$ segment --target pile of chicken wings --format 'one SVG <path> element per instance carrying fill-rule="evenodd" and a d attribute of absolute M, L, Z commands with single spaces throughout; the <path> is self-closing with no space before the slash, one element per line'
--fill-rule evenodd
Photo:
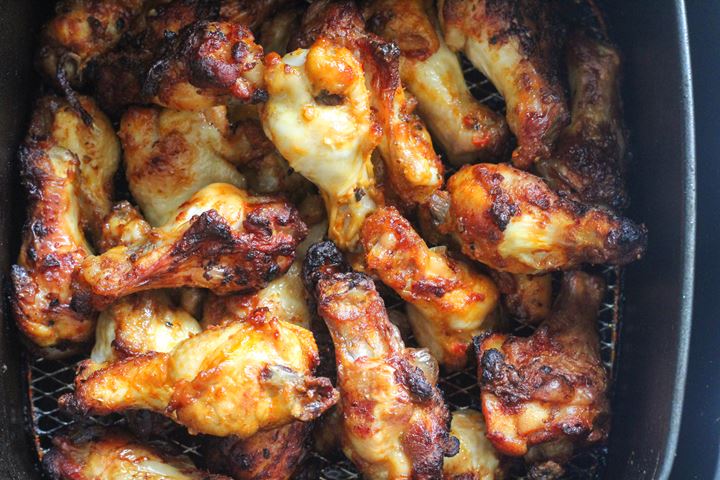
<path fill-rule="evenodd" d="M 366 479 L 501 479 L 517 460 L 528 462 L 532 478 L 558 478 L 573 451 L 605 440 L 609 431 L 608 376 L 601 359 L 595 320 L 606 290 L 593 265 L 623 265 L 643 257 L 646 227 L 624 217 L 626 140 L 619 89 L 620 56 L 592 2 L 523 0 L 312 0 L 63 0 L 43 30 L 36 64 L 46 83 L 18 156 L 29 201 L 20 255 L 12 270 L 12 299 L 18 327 L 32 352 L 51 359 L 81 355 L 73 392 L 59 398 L 60 409 L 75 416 L 124 414 L 129 427 L 72 429 L 57 434 L 43 466 L 56 479 L 287 479 L 299 473 L 310 451 L 346 456 Z M 480 408 L 450 411 L 438 386 L 439 375 L 476 367 Z M 473 97 L 462 73 L 461 53 L 493 84 L 506 103 L 504 111 L 494 111 Z M 156 438 L 175 424 L 202 438 L 204 463 L 198 466 Z M 510 335 L 517 321 L 535 328 L 529 336 Z M 383 298 L 400 299 L 404 308 L 388 312 Z"/>

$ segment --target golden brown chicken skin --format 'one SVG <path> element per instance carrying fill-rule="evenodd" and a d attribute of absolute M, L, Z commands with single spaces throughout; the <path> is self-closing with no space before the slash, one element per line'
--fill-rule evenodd
<path fill-rule="evenodd" d="M 598 278 L 582 272 L 569 272 L 564 274 L 560 294 L 554 306 L 552 316 L 528 338 L 514 337 L 498 333 L 476 339 L 483 412 L 487 425 L 488 438 L 498 450 L 507 455 L 518 456 L 526 454 L 530 446 L 566 439 L 582 444 L 593 443 L 603 440 L 607 434 L 608 401 L 607 396 L 607 373 L 600 359 L 599 340 L 596 328 L 596 317 L 604 292 L 603 282 Z"/>
<path fill-rule="evenodd" d="M 526 170 L 537 161 L 550 155 L 555 142 L 562 129 L 567 124 L 568 115 L 564 92 L 554 57 L 558 48 L 560 34 L 557 20 L 551 11 L 553 3 L 540 0 L 444 0 L 439 3 L 440 19 L 447 43 L 454 51 L 463 51 L 478 70 L 487 76 L 506 101 L 506 118 L 511 131 L 516 135 L 518 145 L 512 155 L 513 165 Z"/>
<path fill-rule="evenodd" d="M 552 274 L 527 275 L 492 271 L 491 275 L 500 290 L 502 304 L 508 314 L 521 323 L 535 325 L 548 318 L 551 310 L 553 291 L 552 285 L 553 281 Z"/>
<path fill-rule="evenodd" d="M 103 415 L 130 410 L 144 409 L 164 414 L 193 432 L 223 437 L 233 435 L 245 439 L 260 431 L 282 426 L 296 420 L 307 422 L 315 419 L 336 402 L 338 396 L 328 379 L 312 376 L 318 361 L 318 352 L 312 333 L 305 329 L 277 319 L 261 311 L 244 321 L 231 322 L 221 327 L 212 327 L 180 343 L 169 353 L 153 352 L 119 361 L 84 378 L 76 378 L 75 393 L 64 395 L 60 400 L 61 407 L 73 413 L 83 415 L 92 414 Z"/>
<path fill-rule="evenodd" d="M 148 241 L 130 246 L 117 246 L 100 255 L 87 257 L 75 272 L 73 283 L 73 307 L 80 311 L 105 308 L 120 297 L 145 290 L 186 286 L 208 288 L 218 293 L 245 292 L 257 290 L 288 269 L 293 262 L 295 249 L 306 234 L 306 227 L 299 217 L 297 210 L 285 201 L 270 197 L 253 197 L 229 184 L 212 184 L 202 189 L 181 206 L 172 221 L 151 231 Z"/>
<path fill-rule="evenodd" d="M 465 254 L 497 270 L 513 273 L 535 274 L 561 269 L 571 269 L 584 263 L 624 265 L 641 257 L 646 246 L 646 228 L 626 218 L 617 216 L 603 209 L 585 206 L 559 197 L 538 177 L 504 164 L 478 164 L 464 167 L 449 179 L 447 186 L 450 197 L 449 211 L 441 229 L 455 237 Z"/>
<path fill-rule="evenodd" d="M 451 51 L 437 31 L 433 3 L 426 0 L 373 0 L 364 3 L 364 14 L 369 29 L 386 40 L 396 43 L 401 51 L 400 68 L 401 78 L 405 87 L 417 99 L 419 112 L 436 140 L 440 143 L 450 162 L 456 165 L 481 160 L 487 161 L 496 159 L 506 151 L 509 133 L 504 118 L 475 99 L 468 89 L 457 54 Z"/>
<path fill-rule="evenodd" d="M 158 446 L 156 441 L 152 445 L 144 444 L 125 431 L 118 429 L 105 429 L 95 427 L 62 434 L 53 438 L 53 447 L 43 458 L 43 466 L 50 477 L 54 480 L 230 480 L 230 477 L 212 474 L 198 469 L 186 455 L 173 454 L 167 446 Z"/>
<path fill-rule="evenodd" d="M 603 205 L 616 209 L 625 207 L 628 201 L 623 178 L 626 141 L 626 133 L 622 119 L 622 105 L 620 93 L 620 55 L 616 48 L 606 40 L 600 39 L 588 31 L 576 30 L 568 37 L 566 55 L 572 102 L 571 123 L 561 134 L 554 154 L 538 163 L 537 168 L 554 189 L 575 195 L 580 201 L 594 205 Z"/>
<path fill-rule="evenodd" d="M 335 348 L 342 417 L 340 439 L 343 451 L 367 479 L 428 479 L 441 477 L 443 458 L 457 453 L 457 441 L 449 435 L 449 413 L 436 386 L 438 369 L 437 364 L 427 351 L 405 348 L 396 328 L 389 322 L 384 304 L 371 279 L 364 274 L 350 272 L 339 251 L 331 242 L 322 242 L 309 249 L 304 266 L 304 277 L 316 296 L 318 312 L 329 328 Z"/>
<path fill-rule="evenodd" d="M 373 272 L 407 302 L 407 314 L 415 336 L 421 346 L 427 347 L 440 364 L 451 370 L 461 369 L 468 362 L 467 349 L 473 337 L 494 326 L 498 294 L 498 290 L 489 278 L 476 272 L 468 265 L 447 255 L 444 247 L 430 249 L 405 218 L 395 208 L 383 208 L 368 217 L 363 227 L 361 236 L 368 270 Z"/>

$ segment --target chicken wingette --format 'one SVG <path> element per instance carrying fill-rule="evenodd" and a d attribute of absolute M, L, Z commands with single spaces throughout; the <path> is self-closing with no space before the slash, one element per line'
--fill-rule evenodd
<path fill-rule="evenodd" d="M 322 242 L 310 248 L 305 261 L 303 273 L 306 283 L 316 297 L 318 313 L 330 330 L 335 348 L 341 413 L 340 440 L 343 451 L 367 479 L 428 479 L 441 477 L 444 456 L 456 455 L 458 447 L 457 440 L 449 435 L 449 413 L 436 386 L 438 371 L 437 363 L 427 351 L 406 348 L 396 328 L 388 319 L 384 304 L 371 279 L 363 274 L 350 271 L 337 247 L 331 242 Z"/>
<path fill-rule="evenodd" d="M 444 247 L 429 248 L 404 217 L 395 208 L 382 208 L 369 216 L 363 227 L 361 235 L 367 268 L 376 275 L 407 302 L 406 311 L 416 339 L 421 346 L 428 348 L 440 364 L 451 370 L 462 369 L 467 363 L 467 350 L 473 337 L 495 326 L 498 291 L 492 280 L 474 270 L 470 265 L 448 256 Z"/>
<path fill-rule="evenodd" d="M 148 234 L 148 240 L 131 246 L 117 246 L 100 255 L 86 257 L 73 274 L 73 306 L 78 312 L 105 308 L 119 298 L 136 292 L 160 288 L 189 287 L 209 288 L 217 293 L 246 292 L 257 290 L 287 270 L 293 262 L 296 247 L 306 235 L 306 227 L 295 208 L 281 199 L 270 197 L 253 197 L 229 184 L 211 184 L 198 192 L 182 205 L 169 223 L 154 229 Z"/>
<path fill-rule="evenodd" d="M 501 301 L 505 310 L 510 316 L 524 324 L 535 325 L 548 318 L 552 306 L 553 286 L 553 275 L 549 273 L 545 274 L 531 275 L 492 271 L 491 276 L 498 286 L 501 296 Z"/>
<path fill-rule="evenodd" d="M 437 30 L 432 3 L 426 0 L 374 0 L 365 3 L 364 14 L 367 19 L 368 28 L 388 41 L 396 42 L 402 53 L 400 64 L 401 79 L 407 89 L 417 100 L 419 113 L 451 162 L 456 165 L 478 161 L 491 161 L 500 158 L 507 148 L 509 132 L 503 117 L 474 98 L 466 84 L 458 55 L 449 49 L 442 36 Z"/>
<path fill-rule="evenodd" d="M 551 317 L 529 337 L 523 338 L 497 333 L 477 338 L 478 373 L 483 411 L 487 426 L 487 436 L 496 448 L 505 455 L 524 456 L 531 446 L 566 439 L 582 445 L 602 441 L 607 435 L 609 407 L 607 395 L 607 374 L 600 357 L 600 346 L 596 323 L 597 314 L 605 290 L 603 282 L 598 278 L 582 272 L 566 272 L 563 277 L 562 286 Z"/>
<path fill-rule="evenodd" d="M 638 259 L 643 255 L 646 243 L 646 228 L 626 218 L 617 216 L 600 208 L 589 207 L 557 196 L 539 177 L 504 164 L 479 164 L 464 167 L 450 178 L 447 185 L 450 196 L 449 209 L 441 230 L 454 236 L 465 254 L 497 270 L 513 273 L 536 274 L 560 269 L 567 270 L 586 263 L 622 265 Z"/>
<path fill-rule="evenodd" d="M 454 51 L 463 51 L 471 62 L 493 83 L 505 100 L 507 123 L 517 139 L 517 146 L 512 155 L 513 164 L 520 168 L 527 169 L 540 159 L 549 157 L 559 134 L 568 121 L 568 113 L 564 91 L 555 58 L 559 49 L 560 26 L 552 11 L 553 3 L 540 0 L 440 0 L 438 10 L 447 45 Z"/>
<path fill-rule="evenodd" d="M 460 445 L 458 454 L 445 460 L 443 471 L 443 480 L 499 480 L 505 477 L 501 467 L 500 456 L 486 436 L 486 427 L 482 412 L 470 409 L 452 411 L 451 434 L 459 439 Z"/>

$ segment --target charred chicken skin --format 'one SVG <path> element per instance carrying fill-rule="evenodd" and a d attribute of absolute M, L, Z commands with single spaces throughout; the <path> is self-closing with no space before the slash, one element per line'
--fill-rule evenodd
<path fill-rule="evenodd" d="M 620 94 L 620 55 L 613 45 L 585 30 L 576 30 L 569 36 L 566 55 L 572 102 L 571 123 L 561 134 L 554 154 L 540 161 L 537 166 L 539 170 L 553 188 L 576 196 L 580 201 L 594 205 L 598 204 L 617 209 L 623 208 L 628 201 L 623 178 L 626 141 L 626 133 L 622 119 L 622 104 Z"/>
<path fill-rule="evenodd" d="M 520 338 L 498 333 L 476 338 L 479 378 L 484 416 L 487 423 L 487 436 L 496 448 L 505 455 L 518 456 L 526 454 L 530 446 L 566 439 L 582 444 L 598 442 L 606 438 L 608 409 L 607 388 L 607 373 L 600 359 L 599 340 L 596 328 L 596 317 L 604 292 L 604 285 L 600 279 L 582 272 L 569 272 L 564 274 L 562 286 L 551 317 L 528 338 Z"/>
<path fill-rule="evenodd" d="M 513 164 L 519 168 L 527 169 L 539 160 L 550 156 L 556 140 L 561 131 L 568 123 L 568 114 L 564 92 L 552 54 L 559 48 L 560 27 L 552 11 L 552 3 L 539 0 L 441 0 L 439 4 L 439 15 L 447 44 L 453 51 L 463 51 L 476 68 L 488 77 L 506 101 L 506 118 L 511 131 L 516 135 L 518 145 L 512 156 Z"/>
<path fill-rule="evenodd" d="M 342 415 L 340 438 L 343 451 L 367 479 L 420 479 L 441 478 L 443 458 L 457 453 L 457 440 L 449 435 L 449 413 L 436 386 L 438 371 L 437 363 L 427 351 L 405 348 L 396 328 L 389 322 L 383 302 L 370 278 L 363 274 L 350 271 L 337 247 L 331 242 L 322 242 L 310 248 L 305 261 L 303 273 L 306 283 L 315 294 L 318 311 L 330 330 L 335 348 Z"/>
<path fill-rule="evenodd" d="M 589 207 L 559 197 L 539 178 L 505 164 L 479 164 L 464 167 L 449 180 L 447 186 L 450 196 L 449 210 L 442 230 L 453 235 L 461 246 L 464 253 L 496 270 L 513 273 L 534 274 L 560 269 L 567 270 L 586 263 L 622 265 L 641 258 L 646 246 L 646 228 L 626 218 L 616 216 L 603 209 Z"/>
<path fill-rule="evenodd" d="M 365 3 L 364 13 L 369 29 L 386 40 L 394 42 L 401 49 L 400 71 L 403 84 L 417 100 L 419 113 L 446 153 L 449 161 L 454 164 L 472 163 L 477 160 L 490 161 L 498 158 L 506 151 L 509 133 L 503 117 L 475 99 L 468 89 L 457 54 L 451 51 L 437 30 L 432 3 L 425 0 L 373 0 Z"/>
<path fill-rule="evenodd" d="M 170 222 L 151 231 L 147 241 L 129 246 L 117 246 L 100 255 L 87 257 L 75 271 L 73 283 L 73 307 L 78 311 L 103 310 L 119 297 L 146 290 L 187 286 L 208 288 L 217 293 L 246 292 L 257 290 L 288 269 L 293 262 L 295 249 L 306 234 L 306 229 L 295 208 L 283 201 L 272 197 L 253 197 L 229 184 L 211 184 L 198 192 L 181 206 Z"/>
<path fill-rule="evenodd" d="M 473 337 L 494 326 L 498 294 L 497 288 L 489 278 L 476 272 L 468 265 L 447 255 L 444 247 L 430 249 L 407 221 L 393 208 L 383 208 L 371 215 L 364 224 L 361 236 L 364 248 L 367 268 L 378 275 L 383 282 L 397 292 L 407 303 L 407 315 L 420 346 L 427 347 L 440 364 L 451 370 L 461 369 L 467 362 L 467 349 Z"/>

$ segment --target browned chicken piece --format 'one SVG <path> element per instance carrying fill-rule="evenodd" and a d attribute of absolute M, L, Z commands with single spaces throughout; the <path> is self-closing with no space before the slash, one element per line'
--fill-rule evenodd
<path fill-rule="evenodd" d="M 314 245 L 308 252 L 303 270 L 306 283 L 316 296 L 318 312 L 329 328 L 335 348 L 342 417 L 340 439 L 343 451 L 367 479 L 422 479 L 441 478 L 443 458 L 457 453 L 457 440 L 449 435 L 449 412 L 436 385 L 438 372 L 437 363 L 427 351 L 405 348 L 396 327 L 389 322 L 383 302 L 370 278 L 363 274 L 350 271 L 337 247 L 331 241 Z"/>
<path fill-rule="evenodd" d="M 555 59 L 559 46 L 560 28 L 552 10 L 552 3 L 539 0 L 441 0 L 439 6 L 440 20 L 448 46 L 455 51 L 463 51 L 476 68 L 488 77 L 506 101 L 506 118 L 511 131 L 516 135 L 518 145 L 512 156 L 513 164 L 519 168 L 527 169 L 540 159 L 549 157 L 559 134 L 568 121 L 567 106 Z"/>
<path fill-rule="evenodd" d="M 327 378 L 312 376 L 318 361 L 318 352 L 312 333 L 305 329 L 277 319 L 262 311 L 244 321 L 230 322 L 223 326 L 212 327 L 180 343 L 169 353 L 153 352 L 119 361 L 84 378 L 76 378 L 75 392 L 62 396 L 59 402 L 64 410 L 79 415 L 100 415 L 142 409 L 164 414 L 185 427 L 193 434 L 200 433 L 222 437 L 234 435 L 245 440 L 259 431 L 282 426 L 296 420 L 307 422 L 315 419 L 337 402 L 338 395 Z"/>
<path fill-rule="evenodd" d="M 452 411 L 451 434 L 460 440 L 460 448 L 458 454 L 445 460 L 443 471 L 443 480 L 500 480 L 505 477 L 504 472 L 500 464 L 500 456 L 486 436 L 486 428 L 484 419 L 481 412 L 470 409 Z"/>
<path fill-rule="evenodd" d="M 407 315 L 418 343 L 429 350 L 440 364 L 451 370 L 462 369 L 468 361 L 467 349 L 473 337 L 495 326 L 498 290 L 490 279 L 474 270 L 470 265 L 448 256 L 444 247 L 430 249 L 405 218 L 395 208 L 382 208 L 367 218 L 361 233 L 367 267 L 407 302 Z"/>
<path fill-rule="evenodd" d="M 111 180 L 119 161 L 119 143 L 109 122 L 88 98 L 81 97 L 82 104 L 94 116 L 91 126 L 84 124 L 79 114 L 64 101 L 53 97 L 45 97 L 38 102 L 26 140 L 19 150 L 23 181 L 29 193 L 28 217 L 23 234 L 23 241 L 17 263 L 12 270 L 13 291 L 12 298 L 17 324 L 27 339 L 40 348 L 43 355 L 57 357 L 74 353 L 92 338 L 96 315 L 77 313 L 70 308 L 71 293 L 70 282 L 72 273 L 84 258 L 93 253 L 82 231 L 98 234 L 102 226 L 101 217 L 110 209 L 112 192 Z"/>
<path fill-rule="evenodd" d="M 308 453 L 307 443 L 312 424 L 307 422 L 295 421 L 284 426 L 267 431 L 260 432 L 245 440 L 238 439 L 237 437 L 211 438 L 206 442 L 204 450 L 204 457 L 211 470 L 227 474 L 236 480 L 287 480 L 291 478 Z"/>
<path fill-rule="evenodd" d="M 197 468 L 186 455 L 171 453 L 170 447 L 166 445 L 158 446 L 157 441 L 150 445 L 142 443 L 125 431 L 118 429 L 103 429 L 98 426 L 59 435 L 53 438 L 53 447 L 43 458 L 43 466 L 52 480 L 231 480 L 230 477 L 208 473 Z"/>
<path fill-rule="evenodd" d="M 569 272 L 564 274 L 561 290 L 553 309 L 552 316 L 529 337 L 523 338 L 498 333 L 476 338 L 483 412 L 487 425 L 487 436 L 496 448 L 504 454 L 515 456 L 525 455 L 531 446 L 567 438 L 582 445 L 602 441 L 607 435 L 609 407 L 607 396 L 607 374 L 600 358 L 600 346 L 596 326 L 596 317 L 604 292 L 602 279 L 582 272 Z"/>
<path fill-rule="evenodd" d="M 507 149 L 509 132 L 503 117 L 475 99 L 469 90 L 463 74 L 458 55 L 450 50 L 437 30 L 433 2 L 426 0 L 372 0 L 365 3 L 364 14 L 367 20 L 368 28 L 388 41 L 394 42 L 401 50 L 400 68 L 401 78 L 405 87 L 417 100 L 419 113 L 446 154 L 449 161 L 454 164 L 472 163 L 477 160 L 488 161 L 498 159 Z"/>
<path fill-rule="evenodd" d="M 113 48 L 129 28 L 134 18 L 141 10 L 145 0 L 63 0 L 55 5 L 56 14 L 43 28 L 40 42 L 41 46 L 36 60 L 38 68 L 42 74 L 68 93 L 71 86 L 81 86 L 85 79 L 85 69 L 90 61 Z"/>
<path fill-rule="evenodd" d="M 473 166 L 466 166 L 452 176 L 447 185 L 450 196 L 449 212 L 441 229 L 455 237 L 465 254 L 499 271 L 528 274 L 536 274 L 560 269 L 567 270 L 586 263 L 622 265 L 639 259 L 645 251 L 647 229 L 626 218 L 617 216 L 603 209 L 590 207 L 559 197 L 538 177 L 505 164 L 478 164 Z"/>
<path fill-rule="evenodd" d="M 291 48 L 309 48 L 316 39 L 324 38 L 334 45 L 350 49 L 362 65 L 370 93 L 370 98 L 382 135 L 378 148 L 384 162 L 387 179 L 393 192 L 404 202 L 411 205 L 425 202 L 433 192 L 441 188 L 443 181 L 443 165 L 433 148 L 430 136 L 421 120 L 413 112 L 416 102 L 406 94 L 400 80 L 400 51 L 396 46 L 365 30 L 365 22 L 358 8 L 352 1 L 321 0 L 313 3 L 306 12 L 297 36 L 291 42 Z"/>
<path fill-rule="evenodd" d="M 561 134 L 554 154 L 538 163 L 538 169 L 554 189 L 575 195 L 580 201 L 594 205 L 598 204 L 617 209 L 623 208 L 628 201 L 623 178 L 626 142 L 626 132 L 622 119 L 622 105 L 620 93 L 620 55 L 616 48 L 609 42 L 595 38 L 590 32 L 574 31 L 568 39 L 566 56 L 572 103 L 571 124 Z"/>
<path fill-rule="evenodd" d="M 492 271 L 491 275 L 500 290 L 502 305 L 510 316 L 524 324 L 535 325 L 548 318 L 552 304 L 552 274 L 545 274 L 531 275 Z"/>
<path fill-rule="evenodd" d="M 101 231 L 101 240 L 99 243 L 99 250 L 103 252 L 120 245 L 128 246 L 140 243 L 147 240 L 152 230 L 151 226 L 142 216 L 136 208 L 126 201 L 121 201 L 114 205 L 110 213 L 104 220 Z"/>
<path fill-rule="evenodd" d="M 87 257 L 75 271 L 73 283 L 73 307 L 79 311 L 105 308 L 119 298 L 140 291 L 184 286 L 208 288 L 217 293 L 245 292 L 257 290 L 288 269 L 294 258 L 295 249 L 306 234 L 306 229 L 295 208 L 283 200 L 271 197 L 253 197 L 229 184 L 211 184 L 201 190 L 183 204 L 170 222 L 151 231 L 148 241 L 130 246 L 117 246 L 98 256 Z"/>

